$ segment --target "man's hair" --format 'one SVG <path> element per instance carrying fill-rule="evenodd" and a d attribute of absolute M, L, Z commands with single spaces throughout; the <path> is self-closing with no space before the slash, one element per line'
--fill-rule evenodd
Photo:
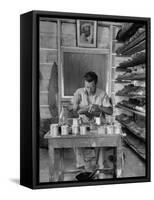
<path fill-rule="evenodd" d="M 94 81 L 96 85 L 97 83 L 98 77 L 95 72 L 90 71 L 88 72 L 84 75 L 84 79 L 85 81 L 90 82 Z"/>

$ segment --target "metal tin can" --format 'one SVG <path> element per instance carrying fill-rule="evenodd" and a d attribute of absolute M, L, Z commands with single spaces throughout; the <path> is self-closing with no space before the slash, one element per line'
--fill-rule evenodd
<path fill-rule="evenodd" d="M 106 129 L 107 134 L 113 134 L 113 126 L 112 125 L 108 125 L 107 124 Z"/>
<path fill-rule="evenodd" d="M 115 124 L 114 127 L 114 134 L 121 134 L 121 128 L 119 124 Z"/>
<path fill-rule="evenodd" d="M 78 118 L 73 118 L 73 126 L 78 126 L 79 125 L 79 121 Z"/>
<path fill-rule="evenodd" d="M 79 126 L 74 126 L 73 124 L 72 129 L 72 134 L 77 135 L 79 132 Z"/>
<path fill-rule="evenodd" d="M 97 127 L 98 133 L 99 135 L 103 135 L 106 134 L 106 130 L 105 126 L 99 126 Z"/>
<path fill-rule="evenodd" d="M 61 135 L 68 135 L 68 125 L 64 125 L 62 126 L 61 127 Z"/>
<path fill-rule="evenodd" d="M 80 126 L 80 135 L 86 135 L 87 131 L 87 126 Z"/>
<path fill-rule="evenodd" d="M 50 127 L 50 134 L 53 136 L 57 136 L 59 132 L 58 131 L 58 124 L 51 124 Z"/>
<path fill-rule="evenodd" d="M 102 124 L 101 123 L 101 118 L 99 117 L 95 117 L 95 123 L 98 125 Z"/>

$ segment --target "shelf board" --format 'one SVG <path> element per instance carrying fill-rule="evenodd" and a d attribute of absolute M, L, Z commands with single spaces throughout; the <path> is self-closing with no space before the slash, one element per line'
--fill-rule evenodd
<path fill-rule="evenodd" d="M 119 31 L 116 38 L 118 41 L 122 41 L 123 42 L 127 40 L 129 38 L 134 34 L 136 34 L 134 33 L 138 30 L 137 29 L 143 26 L 143 24 L 135 23 L 130 23 L 127 25 L 128 26 L 124 28 Z"/>
<path fill-rule="evenodd" d="M 131 80 L 115 80 L 115 83 L 120 83 L 118 84 L 125 83 L 131 83 Z"/>
<path fill-rule="evenodd" d="M 129 44 L 125 45 L 122 47 L 120 47 L 119 52 L 117 48 L 117 53 L 123 54 L 128 51 L 130 50 L 140 43 L 144 40 L 145 40 L 146 34 L 145 36 L 145 31 L 143 32 L 136 38 L 131 42 Z"/>
<path fill-rule="evenodd" d="M 127 68 L 130 68 L 130 67 L 125 67 L 117 66 L 119 67 L 114 67 L 116 68 L 116 72 L 126 72 Z M 131 65 L 131 68 L 135 67 L 136 67 L 140 64 L 132 66 Z M 146 63 L 141 63 L 144 64 Z"/>
<path fill-rule="evenodd" d="M 137 99 L 141 98 L 145 98 L 145 96 L 138 96 L 140 95 L 136 96 L 127 95 L 123 95 L 116 93 L 116 96 L 120 96 L 125 97 L 136 99 L 137 97 Z"/>
<path fill-rule="evenodd" d="M 144 39 L 143 41 L 138 44 L 130 49 L 122 53 L 122 55 L 125 55 L 130 56 L 135 53 L 136 53 L 145 49 L 146 43 Z"/>
<path fill-rule="evenodd" d="M 141 116 L 145 117 L 145 112 L 140 112 L 126 107 L 122 105 L 117 105 L 115 106 L 121 109 L 125 109 L 124 110 L 132 112 Z"/>
<path fill-rule="evenodd" d="M 136 134 L 135 131 L 130 128 L 128 127 L 130 126 L 128 126 L 123 122 L 117 119 L 116 120 L 118 121 L 132 133 L 132 135 L 133 135 L 138 138 L 145 142 L 145 138 Z"/>
<path fill-rule="evenodd" d="M 117 68 L 116 66 L 116 70 L 117 72 L 126 71 L 127 67 L 122 67 L 118 66 Z"/>
<path fill-rule="evenodd" d="M 145 52 L 144 54 L 140 55 L 139 56 L 135 58 L 130 61 L 129 61 L 122 63 L 117 67 L 116 68 L 117 71 L 124 70 L 125 70 L 129 67 L 133 67 L 141 64 L 144 64 L 146 60 Z"/>
<path fill-rule="evenodd" d="M 123 80 L 124 81 L 131 80 L 129 81 L 134 80 L 139 80 L 137 81 L 142 80 L 146 79 L 145 78 L 145 73 L 141 74 L 140 73 L 140 77 L 139 75 L 130 76 L 122 78 L 117 78 L 116 81 L 120 81 L 118 80 L 122 81 Z"/>
<path fill-rule="evenodd" d="M 143 154 L 139 153 L 138 151 L 127 139 L 123 138 L 124 141 L 128 146 L 131 150 L 133 150 L 134 153 L 136 153 L 136 155 L 144 161 L 145 161 L 146 157 L 145 159 L 145 155 L 144 157 Z"/>

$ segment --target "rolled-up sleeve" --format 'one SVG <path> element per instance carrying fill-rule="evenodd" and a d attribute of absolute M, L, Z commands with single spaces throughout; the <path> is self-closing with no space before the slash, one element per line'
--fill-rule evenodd
<path fill-rule="evenodd" d="M 80 103 L 81 96 L 79 90 L 80 89 L 76 90 L 76 93 L 75 91 L 74 95 L 72 99 L 73 109 L 77 109 Z"/>

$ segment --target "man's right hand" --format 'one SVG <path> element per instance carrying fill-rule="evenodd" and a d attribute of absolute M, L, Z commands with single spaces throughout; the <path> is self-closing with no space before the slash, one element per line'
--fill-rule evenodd
<path fill-rule="evenodd" d="M 89 109 L 89 105 L 87 106 L 85 106 L 81 108 L 78 110 L 78 114 L 83 114 L 87 113 Z"/>

